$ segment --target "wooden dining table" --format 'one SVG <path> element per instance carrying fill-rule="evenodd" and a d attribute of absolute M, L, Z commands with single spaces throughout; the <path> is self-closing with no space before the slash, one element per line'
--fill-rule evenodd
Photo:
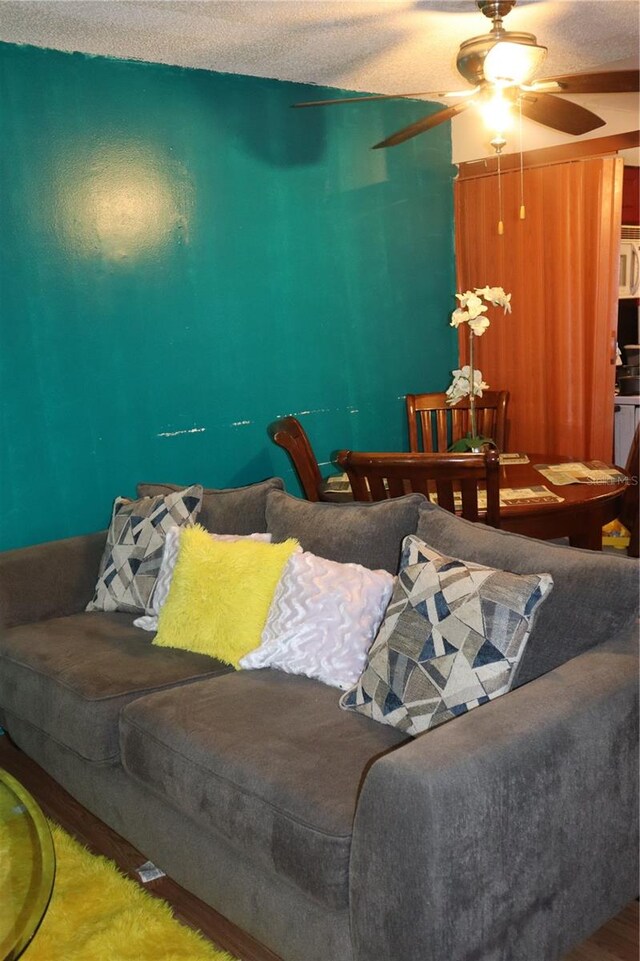
<path fill-rule="evenodd" d="M 500 517 L 503 530 L 545 540 L 567 538 L 572 546 L 594 550 L 602 550 L 602 527 L 619 515 L 625 489 L 630 480 L 622 469 L 616 468 L 620 473 L 617 481 L 608 483 L 576 483 L 564 485 L 554 485 L 536 469 L 536 465 L 556 465 L 572 461 L 570 457 L 538 453 L 527 453 L 528 463 L 502 463 L 500 469 L 500 490 L 544 487 L 562 500 L 550 502 L 535 502 L 519 505 L 501 503 Z M 328 478 L 323 481 L 319 489 L 320 500 L 344 501 L 353 499 L 347 483 Z"/>
<path fill-rule="evenodd" d="M 569 462 L 570 458 L 538 453 L 528 453 L 529 464 L 503 464 L 500 468 L 500 490 L 507 488 L 527 488 L 543 485 L 563 500 L 555 503 L 539 503 L 522 506 L 500 506 L 501 529 L 540 539 L 556 539 L 567 537 L 572 546 L 595 550 L 602 550 L 602 527 L 619 515 L 625 488 L 629 480 L 626 474 L 620 470 L 620 478 L 611 483 L 576 483 L 564 485 L 554 485 L 537 470 L 535 465 L 553 465 Z"/>

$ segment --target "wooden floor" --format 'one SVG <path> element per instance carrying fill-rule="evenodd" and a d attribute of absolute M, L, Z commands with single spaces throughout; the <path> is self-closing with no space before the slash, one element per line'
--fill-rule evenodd
<path fill-rule="evenodd" d="M 46 815 L 58 823 L 95 853 L 105 855 L 115 861 L 123 871 L 139 882 L 135 871 L 146 859 L 126 841 L 97 819 L 78 803 L 40 768 L 13 746 L 8 736 L 0 736 L 0 766 L 18 778 L 36 799 Z M 185 923 L 199 930 L 219 947 L 228 951 L 242 961 L 279 961 L 277 956 L 201 901 L 166 877 L 144 885 L 145 889 L 170 903 L 176 916 Z M 639 920 L 638 901 L 634 901 L 561 961 L 639 961 Z"/>

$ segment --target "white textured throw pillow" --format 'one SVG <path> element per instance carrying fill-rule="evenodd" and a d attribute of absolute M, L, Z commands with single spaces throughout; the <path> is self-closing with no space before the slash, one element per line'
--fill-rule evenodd
<path fill-rule="evenodd" d="M 345 691 L 356 682 L 364 667 L 368 650 L 378 630 L 393 590 L 395 578 L 384 570 L 373 571 L 353 563 L 340 564 L 303 551 L 289 559 L 275 593 L 259 647 L 241 659 L 239 665 L 244 669 L 270 667 L 294 674 L 303 674 Z"/>
<path fill-rule="evenodd" d="M 166 536 L 160 569 L 149 600 L 145 615 L 137 618 L 133 621 L 133 625 L 144 630 L 156 632 L 158 628 L 158 616 L 167 598 L 179 552 L 182 529 L 177 527 L 171 529 Z M 230 542 L 248 539 L 262 542 L 271 543 L 272 535 L 268 533 L 256 533 L 249 535 L 229 535 L 208 533 L 216 540 Z"/>

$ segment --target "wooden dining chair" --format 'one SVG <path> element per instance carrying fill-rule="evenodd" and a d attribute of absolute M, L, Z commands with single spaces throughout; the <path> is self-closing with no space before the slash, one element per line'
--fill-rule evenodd
<path fill-rule="evenodd" d="M 267 430 L 272 440 L 279 446 L 285 449 L 289 455 L 307 500 L 316 502 L 320 500 L 319 489 L 323 479 L 321 475 L 318 463 L 305 430 L 297 419 L 291 415 L 279 419 L 268 425 Z"/>
<path fill-rule="evenodd" d="M 422 493 L 432 500 L 435 493 L 439 506 L 474 522 L 481 520 L 496 528 L 500 528 L 500 513 L 499 492 L 500 476 L 499 454 L 495 449 L 479 453 L 375 453 L 340 450 L 336 458 L 337 462 L 348 475 L 355 501 L 378 501 L 414 492 Z M 486 510 L 482 515 L 479 510 L 479 488 L 486 492 Z"/>
<path fill-rule="evenodd" d="M 435 393 L 407 394 L 406 401 L 410 451 L 416 452 L 446 452 L 450 445 L 470 432 L 469 398 L 465 398 L 452 406 L 448 405 L 445 392 Z M 483 397 L 476 397 L 476 426 L 478 434 L 492 439 L 499 451 L 504 451 L 506 442 L 506 417 L 509 391 L 483 391 Z"/>

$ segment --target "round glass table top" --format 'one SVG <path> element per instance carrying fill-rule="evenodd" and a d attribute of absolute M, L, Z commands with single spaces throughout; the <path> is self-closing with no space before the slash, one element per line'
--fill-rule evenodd
<path fill-rule="evenodd" d="M 13 961 L 18 958 L 33 936 L 47 908 L 51 894 L 55 870 L 55 858 L 53 844 L 47 821 L 35 801 L 26 790 L 13 776 L 0 768 L 0 961 Z"/>

